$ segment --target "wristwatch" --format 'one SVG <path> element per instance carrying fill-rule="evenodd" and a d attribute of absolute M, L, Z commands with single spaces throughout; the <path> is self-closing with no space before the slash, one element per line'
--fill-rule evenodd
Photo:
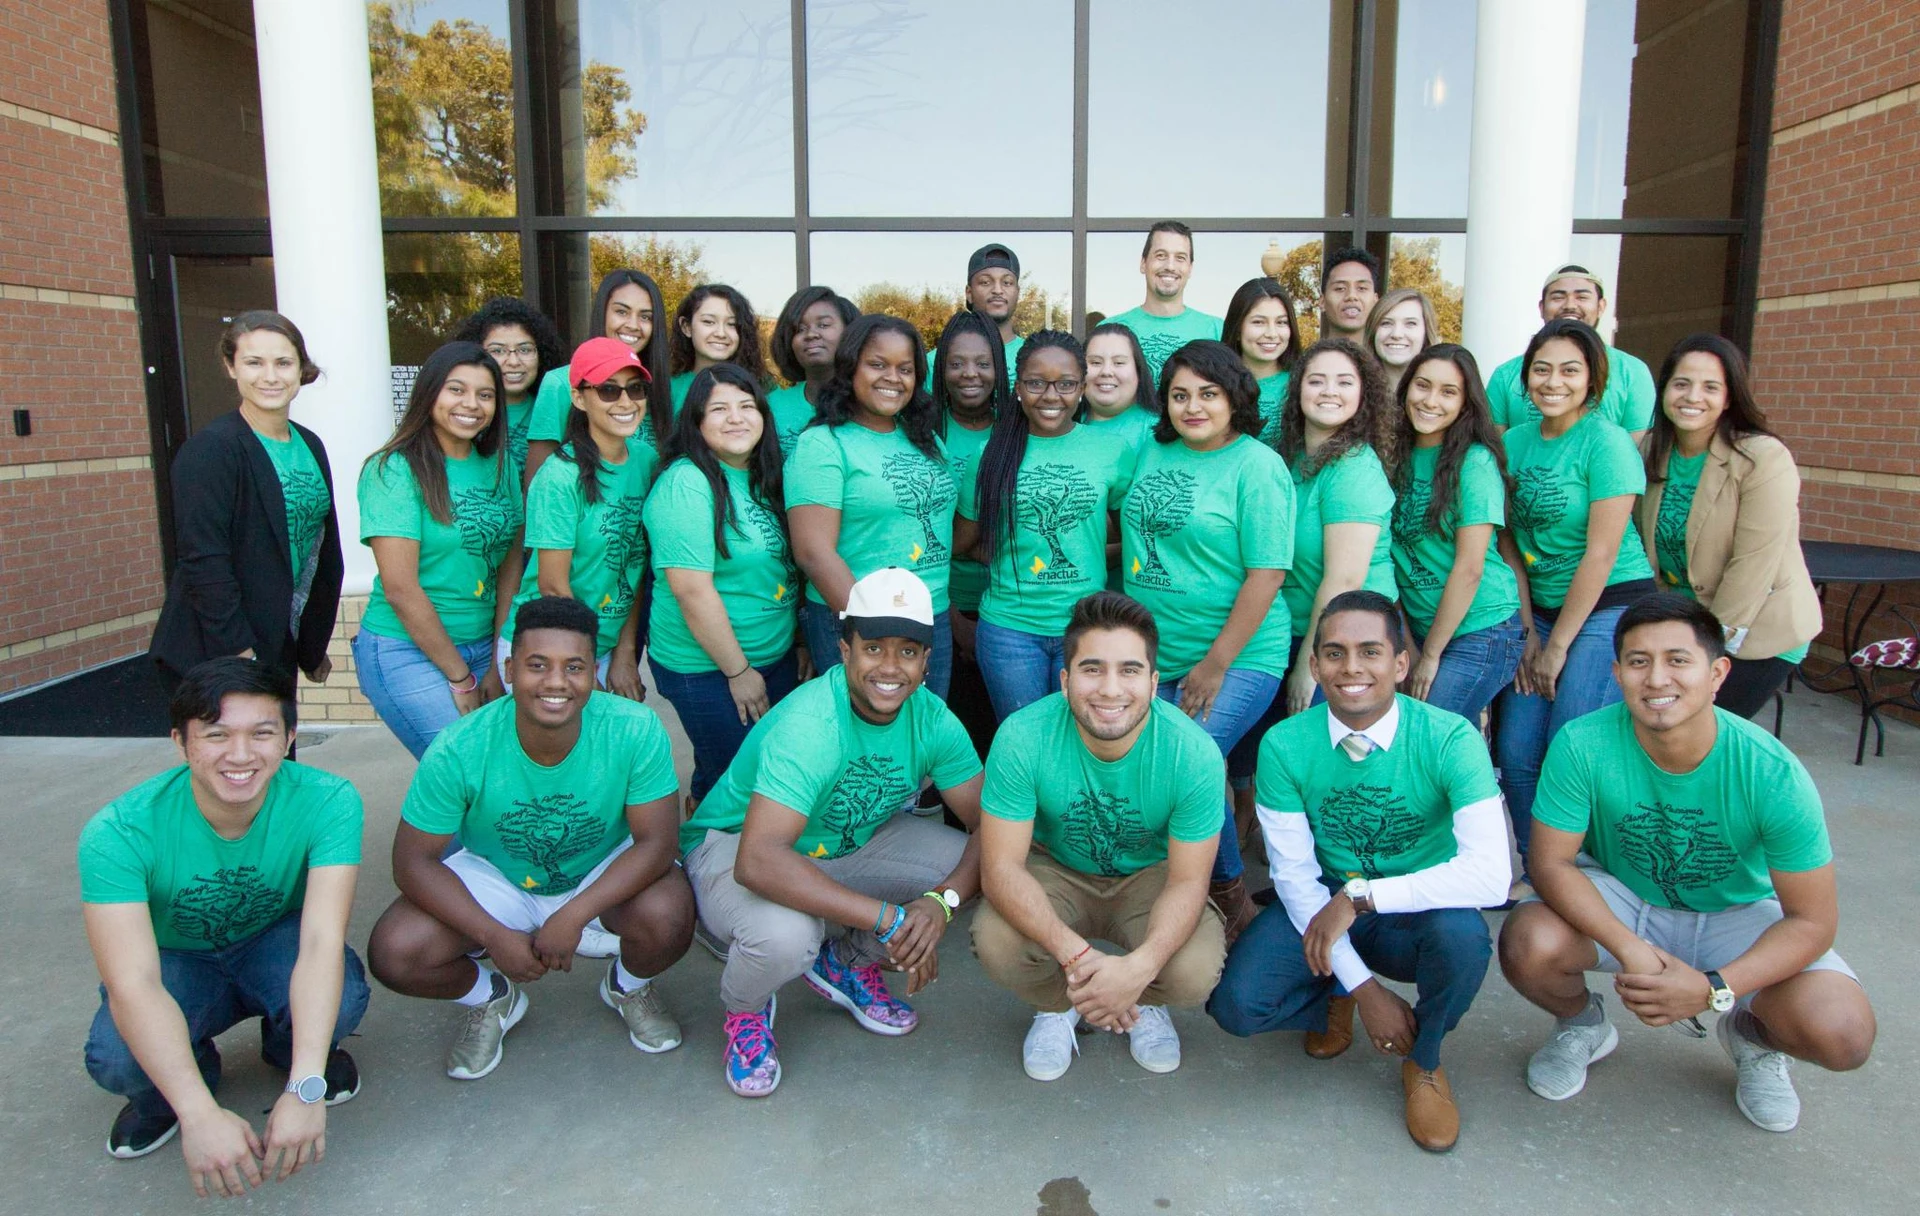
<path fill-rule="evenodd" d="M 297 1080 L 289 1080 L 284 1092 L 295 1095 L 301 1103 L 308 1105 L 320 1103 L 326 1097 L 327 1085 L 325 1078 L 319 1075 L 310 1075 Z"/>
<path fill-rule="evenodd" d="M 1710 987 L 1710 1007 L 1714 1012 L 1725 1013 L 1733 1009 L 1736 1002 L 1736 996 L 1732 989 L 1726 984 L 1719 972 L 1710 970 L 1704 973 Z"/>
<path fill-rule="evenodd" d="M 946 921 L 950 922 L 954 911 L 960 906 L 961 900 L 957 892 L 950 888 L 925 891 L 921 897 L 933 899 L 940 905 L 943 911 Z"/>
<path fill-rule="evenodd" d="M 1369 881 L 1363 877 L 1356 877 L 1349 880 L 1341 889 L 1358 910 L 1364 902 L 1368 911 L 1372 910 Z"/>

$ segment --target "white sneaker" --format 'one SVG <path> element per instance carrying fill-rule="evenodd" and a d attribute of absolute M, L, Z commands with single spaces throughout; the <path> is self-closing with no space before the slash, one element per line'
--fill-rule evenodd
<path fill-rule="evenodd" d="M 1535 1094 L 1552 1101 L 1563 1101 L 1583 1091 L 1589 1066 L 1610 1054 L 1619 1044 L 1618 1032 L 1602 1013 L 1602 1021 L 1595 1025 L 1587 1026 L 1558 1022 L 1553 1037 L 1530 1057 L 1526 1070 L 1526 1083 Z M 1596 998 L 1590 997 L 1590 1009 Z"/>
<path fill-rule="evenodd" d="M 1785 1132 L 1796 1128 L 1800 1113 L 1800 1101 L 1789 1077 L 1789 1058 L 1785 1053 L 1769 1049 L 1745 1037 L 1734 1025 L 1735 1012 L 1719 1018 L 1716 1030 L 1721 1045 L 1734 1062 L 1737 1070 L 1736 1103 L 1743 1114 L 1756 1126 L 1772 1132 Z"/>
<path fill-rule="evenodd" d="M 617 935 L 607 932 L 596 918 L 583 929 L 576 952 L 578 956 L 600 959 L 618 958 L 620 951 L 620 940 Z"/>
<path fill-rule="evenodd" d="M 1134 1026 L 1129 1032 L 1130 1052 L 1136 1062 L 1146 1070 L 1156 1073 L 1168 1073 L 1177 1069 L 1181 1062 L 1180 1040 L 1165 1006 L 1143 1005 L 1138 1007 L 1138 1016 Z"/>
<path fill-rule="evenodd" d="M 1022 1057 L 1023 1067 L 1029 1077 L 1038 1081 L 1051 1081 L 1059 1078 L 1067 1072 L 1078 1049 L 1074 1029 L 1080 1019 L 1078 1012 L 1071 1009 L 1063 1013 L 1043 1012 L 1036 1013 L 1024 1041 Z"/>

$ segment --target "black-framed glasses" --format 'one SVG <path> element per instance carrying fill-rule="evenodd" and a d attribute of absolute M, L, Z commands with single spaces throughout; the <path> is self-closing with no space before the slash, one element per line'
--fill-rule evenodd
<path fill-rule="evenodd" d="M 631 400 L 637 403 L 644 403 L 647 398 L 648 385 L 645 381 L 636 379 L 623 384 L 612 382 L 589 386 L 602 403 L 612 404 L 618 401 L 623 393 Z"/>
<path fill-rule="evenodd" d="M 1050 380 L 1034 377 L 1022 378 L 1018 383 L 1021 388 L 1036 399 L 1045 396 L 1049 390 L 1053 390 L 1062 398 L 1070 397 L 1081 389 L 1083 381 L 1072 377 Z"/>
<path fill-rule="evenodd" d="M 537 355 L 538 349 L 534 344 L 522 344 L 514 346 L 490 345 L 483 347 L 484 351 L 497 362 L 505 361 L 509 356 L 522 360 L 531 359 Z"/>

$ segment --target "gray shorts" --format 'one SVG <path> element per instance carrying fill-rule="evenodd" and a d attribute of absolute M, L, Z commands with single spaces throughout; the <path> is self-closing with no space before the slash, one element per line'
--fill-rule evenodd
<path fill-rule="evenodd" d="M 1785 917 L 1779 901 L 1771 897 L 1749 904 L 1708 913 L 1671 909 L 1644 901 L 1623 882 L 1582 855 L 1580 871 L 1592 881 L 1614 915 L 1640 939 L 1702 971 L 1721 969 L 1748 951 L 1770 926 Z M 1858 977 L 1836 952 L 1830 949 L 1802 970 L 1839 972 L 1858 982 Z M 1597 970 L 1614 973 L 1621 971 L 1619 961 L 1600 943 L 1594 942 L 1598 957 Z M 1744 994 L 1740 1003 L 1748 1002 L 1753 994 Z"/>

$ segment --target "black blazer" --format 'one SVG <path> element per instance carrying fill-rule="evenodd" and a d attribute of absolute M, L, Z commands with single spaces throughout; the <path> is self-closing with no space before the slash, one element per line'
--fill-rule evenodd
<path fill-rule="evenodd" d="M 280 483 L 267 451 L 237 409 L 214 420 L 188 439 L 174 459 L 172 474 L 176 536 L 175 568 L 150 647 L 150 658 L 177 677 L 204 660 L 252 649 L 261 661 L 310 673 L 324 659 L 336 619 L 344 569 L 332 478 L 326 451 L 317 434 L 295 422 L 292 427 L 309 445 L 328 488 L 329 502 L 314 579 L 295 643 L 289 623 L 296 573 L 291 569 L 286 508 Z"/>

